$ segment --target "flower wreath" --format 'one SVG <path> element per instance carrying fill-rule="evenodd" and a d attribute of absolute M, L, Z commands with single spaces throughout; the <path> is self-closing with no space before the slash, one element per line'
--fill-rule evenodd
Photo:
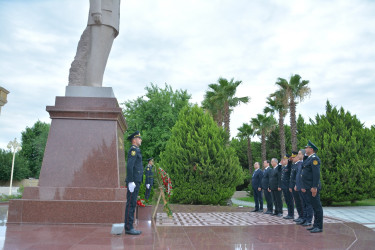
<path fill-rule="evenodd" d="M 159 186 L 167 196 L 166 202 L 163 209 L 167 214 L 170 217 L 172 217 L 172 211 L 169 206 L 168 199 L 173 193 L 173 188 L 171 179 L 166 171 L 160 167 L 158 167 L 158 175 L 160 178 Z"/>

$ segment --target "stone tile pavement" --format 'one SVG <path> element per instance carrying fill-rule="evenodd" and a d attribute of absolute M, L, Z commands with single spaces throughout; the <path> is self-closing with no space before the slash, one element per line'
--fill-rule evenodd
<path fill-rule="evenodd" d="M 172 218 L 168 218 L 167 213 L 158 213 L 156 220 L 156 226 L 241 226 L 264 225 L 296 225 L 292 220 L 286 220 L 281 217 L 272 216 L 261 213 L 243 212 L 212 212 L 208 213 L 202 212 L 196 212 L 182 213 L 176 212 L 178 213 L 174 213 Z M 342 223 L 342 221 L 330 218 L 324 218 L 324 223 Z"/>

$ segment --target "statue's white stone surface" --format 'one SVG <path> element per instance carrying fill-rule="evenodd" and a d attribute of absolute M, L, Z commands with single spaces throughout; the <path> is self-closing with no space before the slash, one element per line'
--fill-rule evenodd
<path fill-rule="evenodd" d="M 120 4 L 120 0 L 90 0 L 90 7 L 88 20 L 88 24 L 82 35 L 78 44 L 76 55 L 70 69 L 69 80 L 69 86 L 84 86 L 101 87 L 102 85 L 104 72 L 113 42 L 114 38 L 116 38 L 119 32 Z"/>

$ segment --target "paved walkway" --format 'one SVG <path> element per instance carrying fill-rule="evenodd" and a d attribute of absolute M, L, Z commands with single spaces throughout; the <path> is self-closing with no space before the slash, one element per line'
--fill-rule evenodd
<path fill-rule="evenodd" d="M 0 194 L 10 195 L 9 194 L 9 187 L 0 187 Z M 14 195 L 17 195 L 18 193 L 19 187 L 12 187 L 12 192 L 10 192 Z"/>
<path fill-rule="evenodd" d="M 356 207 L 323 207 L 324 215 L 333 218 L 337 218 L 349 222 L 355 222 L 363 225 L 375 231 L 375 206 L 360 206 Z M 232 203 L 241 206 L 246 206 L 253 207 L 256 205 L 252 202 L 248 202 L 239 200 L 235 198 L 232 198 Z"/>
<path fill-rule="evenodd" d="M 248 207 L 212 206 L 170 204 L 175 216 L 171 219 L 162 212 L 163 206 L 159 206 L 156 220 L 148 221 L 136 221 L 135 228 L 144 232 L 139 236 L 124 235 L 110 235 L 111 225 L 61 225 L 23 224 L 7 224 L 7 215 L 8 205 L 0 205 L 0 249 L 73 249 L 77 250 L 96 249 L 134 249 L 138 250 L 147 249 L 202 249 L 206 250 L 213 249 L 217 250 L 224 249 L 246 250 L 251 249 L 303 249 L 307 250 L 326 249 L 374 249 L 375 243 L 375 232 L 367 227 L 371 224 L 375 224 L 375 207 L 335 207 L 324 208 L 324 232 L 317 234 L 312 234 L 303 227 L 296 225 L 290 221 L 259 213 L 250 213 Z M 240 201 L 233 197 L 232 202 L 239 205 L 253 207 L 253 203 Z"/>
<path fill-rule="evenodd" d="M 60 225 L 24 224 L 6 224 L 6 217 L 2 216 L 2 230 L 0 230 L 3 234 L 0 238 L 0 249 L 11 250 L 45 249 L 96 250 L 126 249 L 143 250 L 165 250 L 169 249 L 208 250 L 213 249 L 217 250 L 226 249 L 231 250 L 270 249 L 302 249 L 306 250 L 329 249 L 373 249 L 375 242 L 375 232 L 359 224 L 350 222 L 336 221 L 325 217 L 324 233 L 312 234 L 303 227 L 284 219 L 259 213 L 250 213 L 248 208 L 241 208 L 235 207 L 179 205 L 171 204 L 173 212 L 180 222 L 194 222 L 194 224 L 162 225 L 157 222 L 166 218 L 165 213 L 158 214 L 158 221 L 136 221 L 135 228 L 143 231 L 140 236 L 124 235 L 110 235 L 111 225 Z M 232 220 L 236 221 L 242 225 L 234 225 Z M 4 206 L 4 212 L 8 208 Z M 225 220 L 229 216 L 231 220 Z M 221 224 L 215 225 L 216 221 Z"/>

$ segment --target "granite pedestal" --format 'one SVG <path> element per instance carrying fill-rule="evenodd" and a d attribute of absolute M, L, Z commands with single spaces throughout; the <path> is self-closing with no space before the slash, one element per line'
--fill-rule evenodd
<path fill-rule="evenodd" d="M 125 162 L 123 138 L 127 125 L 117 101 L 115 97 L 83 97 L 71 95 L 63 97 L 56 97 L 55 106 L 47 106 L 46 110 L 48 111 L 52 120 L 42 165 L 38 187 L 25 187 L 23 198 L 19 200 L 11 200 L 9 206 L 8 223 L 71 223 L 75 224 L 88 223 L 101 223 L 110 224 L 124 221 L 124 215 L 126 199 L 126 189 L 120 187 L 125 185 Z"/>

